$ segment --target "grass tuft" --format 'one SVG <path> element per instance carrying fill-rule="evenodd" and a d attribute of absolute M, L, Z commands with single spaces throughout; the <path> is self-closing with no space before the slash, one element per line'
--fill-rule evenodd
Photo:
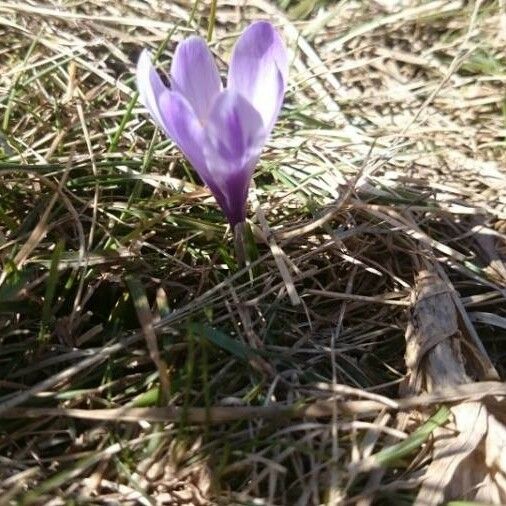
<path fill-rule="evenodd" d="M 499 373 L 503 376 L 506 266 L 505 78 L 500 2 L 401 2 L 257 1 L 238 7 L 232 2 L 191 1 L 171 2 L 4 2 L 0 4 L 0 263 L 0 504 L 314 504 L 358 501 L 362 504 L 412 504 L 434 428 L 449 416 L 440 399 L 427 404 L 397 403 L 406 371 L 404 336 L 415 278 L 429 264 L 444 272 Z M 161 136 L 138 102 L 132 73 L 141 48 L 151 49 L 160 68 L 167 68 L 177 42 L 192 33 L 207 34 L 224 74 L 235 38 L 250 20 L 270 19 L 278 25 L 291 51 L 289 89 L 281 116 L 255 173 L 245 238 L 247 265 L 237 263 L 233 235 L 217 205 L 172 142 Z M 359 467 L 373 459 L 383 472 Z"/>

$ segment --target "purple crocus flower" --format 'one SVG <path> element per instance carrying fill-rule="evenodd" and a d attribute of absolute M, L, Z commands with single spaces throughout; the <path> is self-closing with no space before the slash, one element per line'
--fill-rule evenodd
<path fill-rule="evenodd" d="M 285 46 L 279 34 L 269 22 L 260 21 L 250 25 L 239 38 L 234 48 L 228 74 L 227 87 L 223 89 L 217 66 L 205 41 L 200 37 L 192 36 L 178 44 L 170 69 L 170 88 L 165 86 L 153 65 L 148 51 L 143 50 L 137 65 L 137 85 L 141 102 L 146 107 L 157 124 L 178 146 L 212 192 L 232 226 L 245 220 L 247 194 L 253 171 L 280 111 L 287 81 L 288 60 Z"/>

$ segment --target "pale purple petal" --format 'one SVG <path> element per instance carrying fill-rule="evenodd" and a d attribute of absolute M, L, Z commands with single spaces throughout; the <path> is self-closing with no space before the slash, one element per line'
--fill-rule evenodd
<path fill-rule="evenodd" d="M 170 74 L 170 81 L 172 90 L 182 94 L 188 101 L 194 110 L 197 116 L 202 123 L 206 121 L 215 99 L 222 89 L 222 85 L 215 61 L 205 41 L 200 37 L 192 36 L 178 44 L 172 62 Z"/>
<path fill-rule="evenodd" d="M 198 174 L 214 195 L 220 206 L 224 206 L 225 199 L 220 189 L 215 182 L 207 167 L 203 150 L 205 142 L 205 134 L 201 124 L 195 113 L 186 98 L 177 93 L 167 90 L 159 96 L 158 104 L 163 117 L 163 123 L 162 127 L 167 135 L 172 139 L 181 150 Z"/>
<path fill-rule="evenodd" d="M 168 136 L 174 141 L 183 152 L 190 162 L 197 169 L 205 163 L 202 147 L 202 142 L 204 138 L 204 132 L 202 127 L 192 108 L 186 99 L 179 94 L 172 91 L 167 90 L 160 95 L 158 102 L 159 108 L 163 116 L 163 128 Z"/>
<path fill-rule="evenodd" d="M 224 196 L 225 202 L 222 206 L 232 226 L 244 220 L 248 189 L 253 171 L 257 162 L 265 140 L 265 132 L 262 120 L 259 114 L 249 102 L 237 92 L 225 89 L 217 98 L 210 114 L 205 128 L 206 140 L 204 147 L 204 153 L 209 174 Z"/>
<path fill-rule="evenodd" d="M 261 20 L 249 26 L 237 41 L 233 52 L 228 75 L 228 87 L 242 94 L 253 106 L 260 113 L 268 135 L 272 129 L 280 110 L 282 103 L 287 81 L 288 67 L 288 59 L 286 49 L 280 35 L 270 23 Z"/>
<path fill-rule="evenodd" d="M 148 50 L 143 50 L 138 60 L 136 72 L 136 79 L 140 102 L 146 107 L 159 127 L 163 127 L 163 119 L 158 104 L 158 98 L 167 89 L 157 72 L 151 61 L 151 56 Z"/>
<path fill-rule="evenodd" d="M 286 86 L 288 64 L 286 50 L 278 32 L 268 22 L 257 22 L 250 26 L 239 39 L 233 53 L 228 79 L 229 90 L 223 91 L 217 67 L 205 41 L 198 37 L 191 37 L 177 46 L 172 63 L 170 79 L 171 91 L 166 87 L 151 62 L 150 56 L 146 51 L 142 53 L 137 66 L 137 84 L 141 101 L 147 108 L 155 121 L 178 146 L 212 192 L 232 226 L 245 220 L 247 194 L 253 171 L 263 146 L 278 116 Z"/>

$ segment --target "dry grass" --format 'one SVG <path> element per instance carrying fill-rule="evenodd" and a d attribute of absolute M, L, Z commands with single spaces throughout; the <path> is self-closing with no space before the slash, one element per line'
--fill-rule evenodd
<path fill-rule="evenodd" d="M 438 273 L 460 306 L 460 326 L 469 346 L 482 349 L 483 373 L 473 381 L 504 377 L 506 310 L 506 96 L 506 10 L 504 2 L 414 1 L 333 2 L 324 0 L 219 2 L 212 46 L 224 69 L 236 36 L 249 20 L 268 17 L 279 25 L 292 52 L 289 90 L 280 121 L 257 169 L 250 207 L 249 269 L 237 270 L 232 237 L 218 208 L 172 143 L 161 137 L 137 103 L 131 72 L 142 47 L 158 48 L 166 65 L 178 40 L 195 31 L 206 34 L 210 2 L 184 2 L 140 1 L 0 2 L 0 177 L 0 364 L 0 504 L 262 504 L 275 505 L 350 504 L 411 504 L 430 460 L 431 433 L 449 418 L 443 403 L 473 397 L 472 393 L 401 399 L 406 375 L 404 336 L 416 277 L 426 267 Z M 504 403 L 504 391 L 495 384 L 494 394 Z"/>

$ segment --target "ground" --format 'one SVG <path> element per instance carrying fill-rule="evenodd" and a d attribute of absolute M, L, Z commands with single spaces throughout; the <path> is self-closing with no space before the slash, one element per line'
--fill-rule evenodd
<path fill-rule="evenodd" d="M 506 7 L 503 1 L 406 1 L 336 2 L 328 0 L 218 1 L 215 12 L 208 1 L 55 1 L 0 2 L 0 262 L 0 504 L 263 504 L 267 505 L 366 504 L 412 504 L 431 459 L 432 433 L 449 419 L 444 396 L 417 402 L 406 347 L 417 284 L 427 270 L 440 279 L 458 311 L 460 331 L 479 352 L 485 373 L 470 374 L 470 381 L 504 377 L 506 250 Z M 233 236 L 220 209 L 177 148 L 157 129 L 137 99 L 133 74 L 138 55 L 144 47 L 158 52 L 160 69 L 167 69 L 177 42 L 192 33 L 211 36 L 211 47 L 225 75 L 232 45 L 248 22 L 268 18 L 278 27 L 290 51 L 289 86 L 280 117 L 256 170 L 249 200 L 246 242 L 250 264 L 242 269 L 236 259 Z"/>

